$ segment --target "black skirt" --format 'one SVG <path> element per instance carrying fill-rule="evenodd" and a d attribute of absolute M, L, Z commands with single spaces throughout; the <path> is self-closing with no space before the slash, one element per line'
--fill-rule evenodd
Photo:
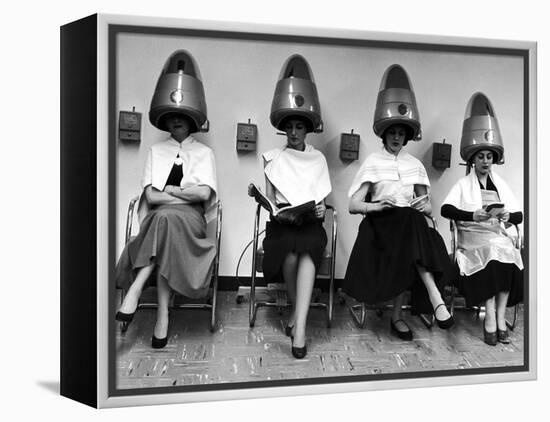
<path fill-rule="evenodd" d="M 469 276 L 464 276 L 460 275 L 458 265 L 456 265 L 456 269 L 457 275 L 455 284 L 459 291 L 465 298 L 467 306 L 479 305 L 488 299 L 494 296 L 498 293 L 508 291 L 509 293 L 507 307 L 513 306 L 523 301 L 523 270 L 520 270 L 515 264 L 509 263 L 503 263 L 493 260 L 487 264 L 485 268 Z"/>
<path fill-rule="evenodd" d="M 306 221 L 301 225 L 282 224 L 273 219 L 266 223 L 266 230 L 265 237 L 263 241 L 264 254 L 263 267 L 264 277 L 268 283 L 283 281 L 281 274 L 282 264 L 289 253 L 294 253 L 299 254 L 308 253 L 311 257 L 317 273 L 319 268 L 327 242 L 327 237 L 321 221 L 316 219 L 310 219 Z"/>
<path fill-rule="evenodd" d="M 409 207 L 387 209 L 381 212 L 369 213 L 361 222 L 356 240 L 349 259 L 343 286 L 344 292 L 359 301 L 369 304 L 375 304 L 387 301 L 406 291 L 411 290 L 411 304 L 413 313 L 432 313 L 433 309 L 425 287 L 418 273 L 417 265 L 423 267 L 434 275 L 435 282 L 440 292 L 453 276 L 453 268 L 443 240 L 437 231 L 429 227 L 423 213 Z"/>

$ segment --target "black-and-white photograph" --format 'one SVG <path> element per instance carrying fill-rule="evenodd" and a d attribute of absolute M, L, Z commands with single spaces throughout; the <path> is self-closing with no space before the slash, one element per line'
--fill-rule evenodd
<path fill-rule="evenodd" d="M 526 50 L 488 46 L 373 38 L 229 31 L 166 26 L 117 25 L 109 30 L 109 115 L 110 181 L 114 200 L 110 205 L 109 302 L 109 385 L 112 396 L 237 388 L 251 388 L 523 372 L 528 370 L 529 242 L 528 117 L 528 57 Z"/>

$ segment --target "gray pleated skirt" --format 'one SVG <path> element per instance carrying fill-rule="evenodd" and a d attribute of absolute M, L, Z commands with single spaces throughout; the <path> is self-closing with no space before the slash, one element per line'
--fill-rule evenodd
<path fill-rule="evenodd" d="M 163 277 L 167 282 L 170 288 L 178 293 L 191 298 L 199 298 L 207 295 L 212 274 L 216 250 L 215 240 L 207 238 L 206 231 L 206 223 L 202 204 L 178 204 L 176 205 L 162 205 L 151 209 L 141 224 L 139 234 L 125 246 L 116 268 L 116 283 L 119 288 L 128 288 L 133 282 L 140 268 L 144 267 L 152 263 L 156 263 L 155 272 L 157 277 Z"/>

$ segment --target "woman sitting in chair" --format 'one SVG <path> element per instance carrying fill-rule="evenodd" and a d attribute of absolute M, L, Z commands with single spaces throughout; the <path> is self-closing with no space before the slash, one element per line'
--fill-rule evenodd
<path fill-rule="evenodd" d="M 163 348 L 168 342 L 168 308 L 171 291 L 193 298 L 205 297 L 208 292 L 216 250 L 215 242 L 207 238 L 205 213 L 211 209 L 216 197 L 216 178 L 213 151 L 190 136 L 206 122 L 206 110 L 202 85 L 197 75 L 198 70 L 188 52 L 178 51 L 169 58 L 161 74 L 151 106 L 150 115 L 151 123 L 158 128 L 170 132 L 171 136 L 166 140 L 153 145 L 149 151 L 142 181 L 143 191 L 140 201 L 139 214 L 145 216 L 140 222 L 139 234 L 127 244 L 116 267 L 116 282 L 118 287 L 128 289 L 116 317 L 118 321 L 131 322 L 138 305 L 139 299 L 148 279 L 155 271 L 158 302 L 157 316 L 152 338 L 152 348 Z M 194 91 L 203 98 L 202 107 L 184 102 L 177 106 L 164 96 L 169 90 L 164 89 L 169 82 L 177 86 L 184 84 L 189 91 Z"/>
<path fill-rule="evenodd" d="M 270 219 L 266 226 L 266 233 L 263 245 L 265 252 L 263 266 L 264 275 L 267 281 L 278 279 L 282 274 L 293 309 L 284 332 L 292 339 L 292 355 L 299 360 L 306 356 L 306 322 L 315 279 L 327 241 L 326 233 L 322 225 L 326 210 L 324 200 L 331 190 L 327 163 L 323 154 L 305 142 L 307 132 L 320 131 L 321 124 L 320 106 L 311 70 L 303 57 L 295 55 L 290 57 L 283 68 L 282 77 L 277 84 L 270 117 L 271 122 L 276 128 L 286 133 L 286 147 L 271 150 L 263 154 L 266 186 L 266 193 L 269 199 L 280 207 L 287 205 L 298 205 L 313 200 L 316 205 L 312 210 L 299 216 L 283 212 Z M 291 90 L 292 84 L 301 84 L 305 96 L 288 94 Z"/>
<path fill-rule="evenodd" d="M 457 221 L 458 237 L 456 259 L 460 274 L 456 286 L 470 305 L 485 304 L 486 312 L 484 323 L 484 342 L 490 345 L 510 342 L 505 317 L 506 307 L 515 305 L 521 301 L 523 288 L 522 258 L 512 239 L 506 230 L 507 226 L 521 223 L 523 218 L 513 194 L 507 184 L 492 169 L 493 164 L 502 162 L 504 150 L 493 108 L 486 96 L 476 92 L 468 104 L 461 144 L 461 156 L 474 170 L 458 181 L 448 194 L 441 209 L 441 216 Z"/>
<path fill-rule="evenodd" d="M 451 275 L 451 266 L 443 240 L 435 230 L 429 228 L 425 216 L 431 214 L 431 206 L 428 194 L 429 182 L 425 168 L 420 161 L 402 149 L 409 140 L 417 138 L 420 126 L 414 93 L 405 70 L 400 65 L 392 65 L 383 77 L 375 114 L 374 132 L 382 138 L 383 148 L 367 157 L 356 175 L 349 192 L 349 213 L 364 215 L 348 264 L 343 287 L 345 292 L 359 301 L 369 304 L 375 304 L 393 299 L 393 311 L 390 322 L 390 331 L 400 339 L 410 341 L 413 337 L 412 331 L 401 315 L 405 291 L 410 290 L 413 310 L 418 313 L 433 313 L 439 328 L 449 329 L 455 323 L 444 303 L 440 291 Z"/>

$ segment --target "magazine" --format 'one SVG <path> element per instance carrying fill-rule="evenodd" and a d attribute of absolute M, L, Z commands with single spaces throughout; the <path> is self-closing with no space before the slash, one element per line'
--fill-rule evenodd
<path fill-rule="evenodd" d="M 307 212 L 312 211 L 315 207 L 315 201 L 311 200 L 301 204 L 292 206 L 290 205 L 279 208 L 266 196 L 256 184 L 252 183 L 249 186 L 249 195 L 251 196 L 272 215 L 276 216 L 283 213 L 287 216 L 297 217 Z"/>
<path fill-rule="evenodd" d="M 496 218 L 501 214 L 504 209 L 504 204 L 499 202 L 495 202 L 487 205 L 484 208 L 485 211 L 490 214 L 492 218 Z"/>
<path fill-rule="evenodd" d="M 429 200 L 429 193 L 427 193 L 426 194 L 413 198 L 409 203 L 409 205 L 410 207 L 414 207 L 420 204 L 423 204 L 428 202 Z"/>
<path fill-rule="evenodd" d="M 491 218 L 497 218 L 502 212 L 504 208 L 504 203 L 501 203 L 498 193 L 494 191 L 482 189 L 481 191 L 482 203 L 482 207 L 486 212 L 490 214 Z"/>

